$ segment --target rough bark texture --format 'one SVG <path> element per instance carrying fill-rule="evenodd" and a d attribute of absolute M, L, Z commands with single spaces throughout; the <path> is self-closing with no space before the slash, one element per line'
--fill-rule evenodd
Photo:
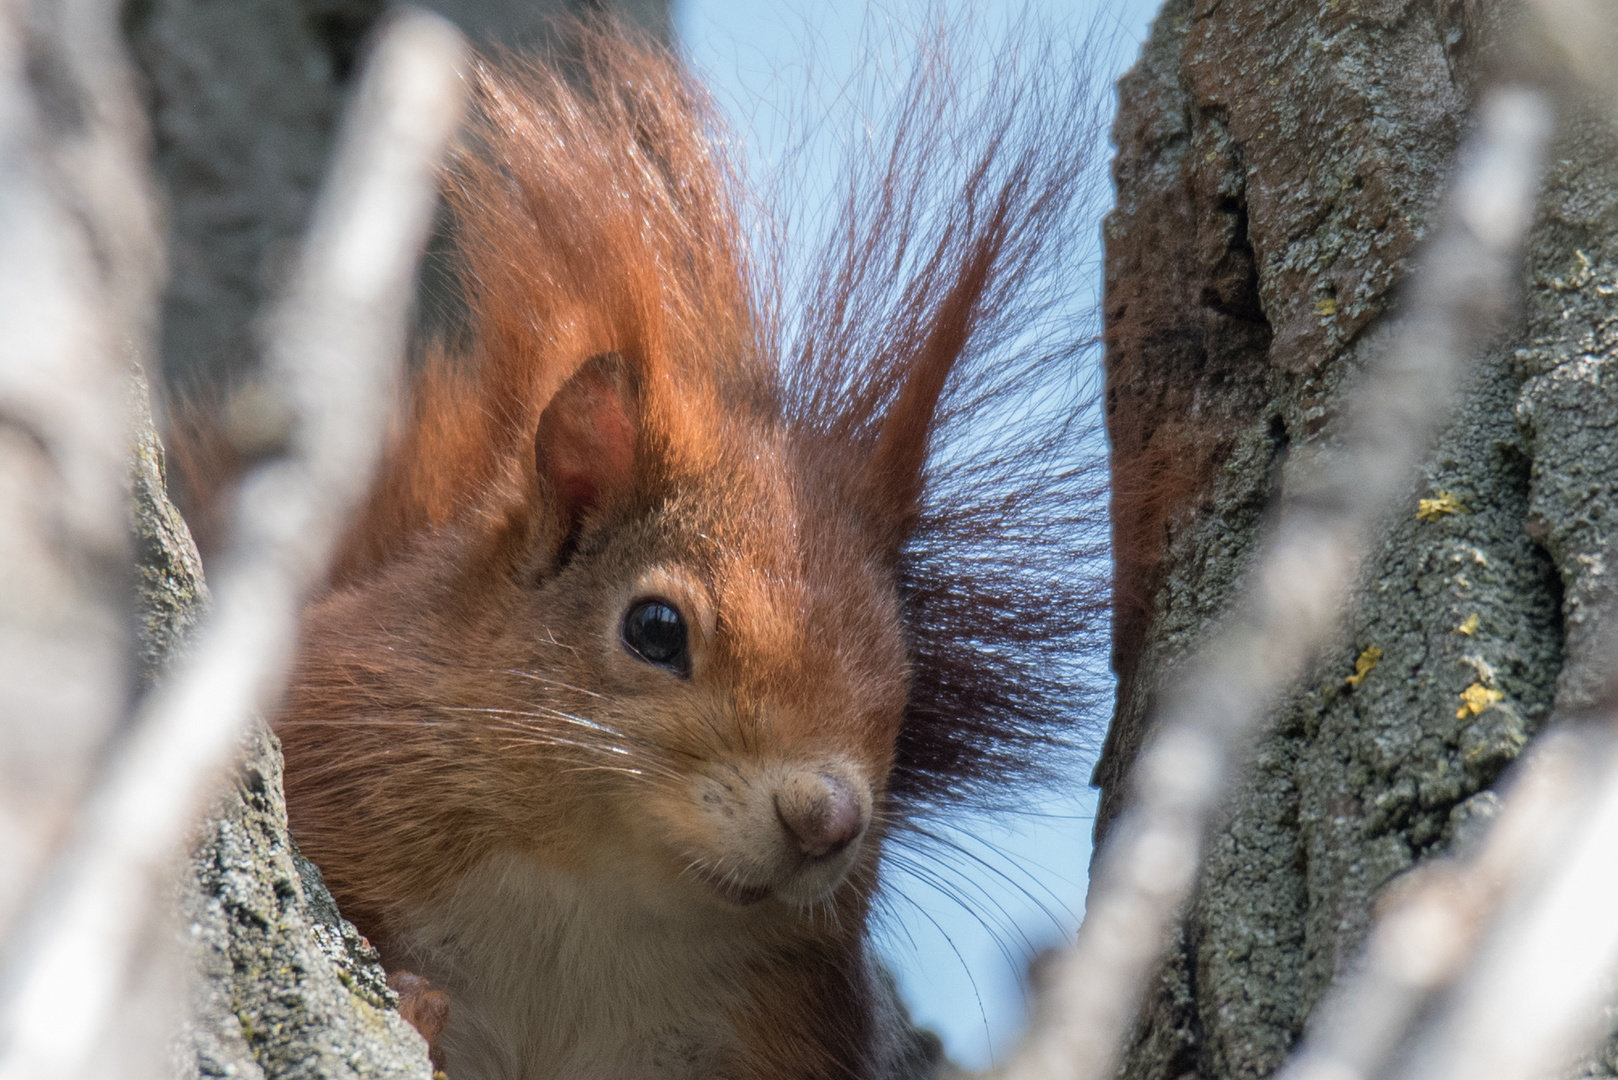
<path fill-rule="evenodd" d="M 261 727 L 246 738 L 237 777 L 204 828 L 182 899 L 185 934 L 195 967 L 191 1017 L 177 1048 L 179 1076 L 342 1080 L 365 1077 L 427 1080 L 432 1074 L 425 1043 L 399 1015 L 375 951 L 338 912 L 316 869 L 299 857 L 287 831 L 278 743 Z"/>
<path fill-rule="evenodd" d="M 1551 714 L 1587 706 L 1593 689 L 1594 611 L 1612 585 L 1606 561 L 1618 474 L 1618 304 L 1618 158 L 1609 127 L 1580 115 L 1561 134 L 1525 267 L 1527 293 L 1519 321 L 1479 358 L 1421 478 L 1374 552 L 1342 641 L 1284 703 L 1213 837 L 1199 892 L 1148 1004 L 1122 1073 L 1136 1079 L 1267 1076 L 1282 1062 L 1332 977 L 1355 959 L 1380 889 L 1494 809 L 1489 787 Z M 1145 736 L 1153 691 L 1237 588 L 1265 508 L 1285 495 L 1288 455 L 1330 439 L 1345 390 L 1386 338 L 1390 303 L 1439 196 L 1483 69 L 1506 33 L 1496 6 L 1405 0 L 1313 4 L 1168 0 L 1136 67 L 1123 79 L 1116 132 L 1119 205 L 1106 223 L 1107 406 L 1115 469 L 1117 715 L 1095 778 L 1103 790 L 1098 832 L 1117 814 L 1127 770 Z M 1465 509 L 1423 522 L 1416 501 L 1449 491 Z M 1460 692 L 1476 683 L 1505 696 L 1477 715 L 1461 708 Z M 1357 687 L 1344 681 L 1366 648 L 1381 648 L 1381 661 Z"/>
<path fill-rule="evenodd" d="M 137 369 L 132 386 L 136 437 L 130 472 L 132 527 L 136 550 L 137 670 L 143 687 L 150 687 L 185 649 L 190 635 L 210 602 L 198 554 L 186 522 L 167 496 L 164 454 L 149 411 L 149 384 Z"/>

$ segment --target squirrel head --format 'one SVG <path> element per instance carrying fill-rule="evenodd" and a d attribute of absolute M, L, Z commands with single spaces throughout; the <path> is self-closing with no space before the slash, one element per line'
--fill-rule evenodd
<path fill-rule="evenodd" d="M 883 439 L 927 427 L 902 411 L 934 408 L 930 395 L 897 393 L 878 435 L 865 445 L 789 422 L 768 382 L 736 386 L 697 372 L 604 350 L 577 366 L 539 411 L 527 454 L 476 515 L 421 535 L 413 549 L 339 591 L 312 611 L 300 698 L 281 726 L 288 742 L 295 817 L 314 820 L 321 767 L 303 764 L 303 739 L 360 736 L 369 720 L 386 740 L 367 753 L 385 757 L 396 784 L 382 799 L 394 812 L 436 823 L 447 849 L 428 861 L 445 869 L 482 851 L 518 852 L 570 873 L 616 875 L 672 902 L 795 916 L 826 902 L 861 911 L 874 884 L 881 840 L 892 814 L 890 785 L 910 697 L 909 631 L 904 616 L 896 544 L 916 517 L 914 501 L 922 455 L 889 450 Z M 315 712 L 347 719 L 335 731 L 312 724 Z"/>
<path fill-rule="evenodd" d="M 829 438 L 794 429 L 758 394 L 728 395 L 710 379 L 638 367 L 618 352 L 589 357 L 560 387 L 537 418 L 530 492 L 502 545 L 502 558 L 470 560 L 466 593 L 491 592 L 478 606 L 504 612 L 486 646 L 501 668 L 529 679 L 528 711 L 507 755 L 522 754 L 524 737 L 548 796 L 520 835 L 538 839 L 552 827 L 558 802 L 572 803 L 561 847 L 577 846 L 580 820 L 603 823 L 589 849 L 723 903 L 750 905 L 770 897 L 800 908 L 824 900 L 858 866 L 871 875 L 908 692 L 909 670 L 893 540 L 911 517 L 914 479 L 888 474 L 892 467 L 919 468 L 920 457 L 875 452 L 859 457 Z"/>

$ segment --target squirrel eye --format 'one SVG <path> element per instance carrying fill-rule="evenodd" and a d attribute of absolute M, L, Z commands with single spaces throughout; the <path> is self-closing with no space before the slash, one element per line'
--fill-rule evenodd
<path fill-rule="evenodd" d="M 687 625 L 678 610 L 662 600 L 643 600 L 631 606 L 624 618 L 621 634 L 626 646 L 648 662 L 666 668 L 683 677 L 688 676 L 690 671 Z"/>

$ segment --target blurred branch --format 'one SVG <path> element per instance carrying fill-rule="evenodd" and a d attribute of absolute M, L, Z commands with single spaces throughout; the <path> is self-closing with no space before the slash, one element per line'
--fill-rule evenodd
<path fill-rule="evenodd" d="M 1571 64 L 1577 76 L 1605 96 L 1609 112 L 1618 117 L 1618 0 L 1531 0 L 1530 6 L 1538 13 L 1545 30 Z"/>
<path fill-rule="evenodd" d="M 0 10 L 0 495 L 0 866 L 0 940 L 4 939 L 68 822 L 108 737 L 127 713 L 133 683 L 129 660 L 129 554 L 126 514 L 129 432 L 125 349 L 141 348 L 159 278 L 156 240 L 139 153 L 142 123 L 100 124 L 117 96 L 133 99 L 120 67 L 90 80 L 77 58 L 116 27 L 110 5 L 74 0 L 50 11 L 55 24 L 33 27 L 26 3 Z M 102 169 L 122 194 L 116 201 L 81 196 L 92 170 Z M 106 24 L 99 35 L 76 36 L 97 14 Z"/>
<path fill-rule="evenodd" d="M 123 345 L 131 345 L 142 363 L 150 356 L 159 295 L 165 284 L 163 239 L 147 160 L 151 150 L 148 125 L 120 33 L 121 3 L 106 0 L 34 0 L 27 5 L 31 24 L 30 42 L 47 57 L 34 65 L 48 75 L 36 78 L 36 97 L 42 108 L 62 114 L 47 161 L 57 190 L 66 205 L 88 224 L 98 277 Z M 50 100 L 63 92 L 63 83 L 73 89 L 70 107 Z"/>
<path fill-rule="evenodd" d="M 1548 871 L 1581 810 L 1579 795 L 1588 796 L 1603 769 L 1591 769 L 1591 761 L 1607 762 L 1613 749 L 1602 740 L 1562 732 L 1545 737 L 1524 757 L 1506 788 L 1505 806 L 1471 857 L 1428 863 L 1394 885 L 1368 941 L 1359 969 L 1339 982 L 1317 1012 L 1308 1036 L 1276 1080 L 1359 1080 L 1382 1074 L 1409 1033 L 1413 1019 L 1463 970 L 1502 898 Z"/>
<path fill-rule="evenodd" d="M 321 578 L 350 510 L 365 493 L 378 457 L 402 355 L 415 263 L 431 221 L 437 163 L 460 113 L 462 40 L 446 22 L 420 13 L 398 16 L 381 36 L 346 127 L 330 182 L 315 217 L 295 285 L 273 322 L 267 364 L 284 396 L 285 455 L 255 469 L 242 484 L 232 548 L 214 585 L 215 606 L 191 661 L 145 703 L 78 820 L 70 848 L 18 934 L 0 1008 L 0 1078 L 69 1077 L 81 1072 L 129 977 L 128 965 L 172 857 L 251 716 L 274 702 L 290 656 L 302 599 Z"/>
<path fill-rule="evenodd" d="M 1295 476 L 1275 531 L 1264 544 L 1236 611 L 1185 664 L 1157 719 L 1157 733 L 1134 768 L 1132 797 L 1096 861 L 1085 921 L 1054 976 L 1047 1014 L 1004 1074 L 1015 1080 L 1099 1080 L 1112 1075 L 1147 982 L 1199 870 L 1204 832 L 1249 743 L 1277 695 L 1298 676 L 1333 632 L 1376 526 L 1409 489 L 1431 437 L 1443 419 L 1461 367 L 1500 322 L 1512 303 L 1521 242 L 1533 215 L 1541 159 L 1552 127 L 1549 104 L 1534 90 L 1507 88 L 1494 91 L 1480 105 L 1480 131 L 1463 153 L 1442 223 L 1410 280 L 1410 303 L 1386 354 L 1349 404 L 1343 438 Z"/>
<path fill-rule="evenodd" d="M 1506 804 L 1513 821 L 1502 820 L 1489 837 L 1495 871 L 1511 870 L 1498 916 L 1491 921 L 1468 971 L 1406 1059 L 1388 1076 L 1450 1080 L 1525 1080 L 1556 1074 L 1610 1032 L 1611 1022 L 1600 1007 L 1612 1001 L 1614 974 L 1618 974 L 1618 923 L 1610 902 L 1618 887 L 1618 746 L 1607 730 L 1576 739 L 1566 735 L 1548 752 L 1551 764 L 1537 763 Z M 1523 822 L 1541 821 L 1535 835 L 1524 837 Z"/>

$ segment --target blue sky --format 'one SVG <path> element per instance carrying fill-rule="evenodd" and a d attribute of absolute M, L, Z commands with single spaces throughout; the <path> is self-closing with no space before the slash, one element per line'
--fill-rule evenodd
<path fill-rule="evenodd" d="M 1077 791 L 1050 795 L 1011 818 L 964 816 L 955 822 L 960 852 L 940 868 L 967 904 L 961 904 L 912 876 L 892 873 L 887 881 L 896 898 L 882 913 L 875 934 L 916 1017 L 942 1034 L 952 1058 L 966 1067 L 984 1068 L 1010 1051 L 1024 1016 L 1023 972 L 1029 955 L 1071 933 L 1082 913 L 1095 794 L 1080 784 Z M 869 20 L 900 24 L 933 7 L 927 0 L 891 0 L 877 8 L 864 0 L 675 0 L 675 28 L 682 45 L 743 138 L 752 170 L 767 173 L 782 160 L 789 138 L 807 138 L 812 146 L 794 162 L 829 162 L 838 159 L 837 133 L 803 126 L 815 100 L 830 100 L 862 61 L 862 30 Z M 1109 82 L 1131 64 L 1159 0 L 993 0 L 972 6 L 988 33 L 1025 8 L 1038 20 L 1079 28 L 1097 24 L 1112 41 L 1092 55 L 1097 79 Z M 1079 288 L 1084 303 L 1094 304 L 1099 292 L 1098 267 L 1090 265 Z M 812 175 L 801 188 L 812 194 L 818 182 Z M 827 166 L 826 184 L 837 175 Z"/>

